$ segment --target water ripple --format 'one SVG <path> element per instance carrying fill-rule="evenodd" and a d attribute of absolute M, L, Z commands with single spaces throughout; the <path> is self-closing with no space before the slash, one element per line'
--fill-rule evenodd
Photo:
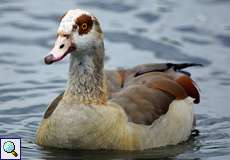
<path fill-rule="evenodd" d="M 16 12 L 16 13 L 24 11 L 25 10 L 21 7 L 12 6 L 8 6 L 6 7 L 1 7 L 0 10 L 1 13 L 9 13 Z M 2 1 L 1 2 L 2 4 Z"/>
<path fill-rule="evenodd" d="M 219 40 L 221 43 L 222 44 L 226 47 L 230 47 L 230 35 L 218 35 L 216 36 L 217 40 Z"/>
<path fill-rule="evenodd" d="M 43 90 L 52 89 L 56 89 L 60 88 L 60 86 L 56 86 L 52 85 L 53 86 L 48 85 L 46 86 L 31 87 L 27 88 L 9 88 L 1 89 L 0 87 L 0 95 L 7 94 L 5 93 L 9 94 L 7 93 L 13 93 L 24 92 L 34 90 Z"/>
<path fill-rule="evenodd" d="M 15 69 L 16 74 L 17 73 L 24 74 L 34 74 L 38 72 L 35 70 L 31 70 L 19 69 Z"/>
<path fill-rule="evenodd" d="M 184 36 L 182 38 L 183 41 L 193 44 L 200 45 L 207 45 L 211 44 L 211 41 L 209 40 L 200 39 L 192 37 Z"/>
<path fill-rule="evenodd" d="M 19 107 L 14 107 L 16 108 L 12 107 L 13 108 L 3 110 L 2 108 L 1 113 L 3 116 L 4 114 L 8 116 L 13 115 L 20 115 L 24 114 L 37 113 L 42 113 L 44 109 L 44 105 L 45 107 L 48 105 L 44 104 L 40 104 L 36 105 L 28 106 L 21 107 L 17 108 Z"/>
<path fill-rule="evenodd" d="M 18 99 L 21 97 L 19 96 L 15 96 L 9 95 L 11 96 L 1 96 L 0 98 L 0 102 L 5 102 L 13 100 Z"/>
<path fill-rule="evenodd" d="M 138 8 L 133 6 L 127 5 L 125 4 L 120 1 L 121 2 L 111 2 L 113 3 L 104 1 L 103 2 L 101 1 L 92 1 L 90 2 L 81 2 L 77 4 L 84 6 L 91 7 L 92 7 L 105 10 L 116 12 L 127 12 L 135 9 Z"/>
<path fill-rule="evenodd" d="M 57 21 L 59 18 L 60 16 L 61 18 L 61 14 L 48 14 L 44 15 L 29 13 L 27 13 L 27 16 L 31 17 L 33 20 L 37 20 L 42 22 L 47 21 L 51 21 L 57 23 Z"/>
<path fill-rule="evenodd" d="M 209 32 L 211 31 L 205 30 L 207 29 L 200 28 L 196 26 L 192 25 L 183 25 L 185 26 L 180 26 L 175 28 L 175 30 L 181 32 L 186 33 L 190 33 L 201 36 L 201 35 L 208 36 L 213 35 Z"/>
<path fill-rule="evenodd" d="M 146 12 L 141 12 L 143 13 L 138 13 L 136 16 L 142 20 L 147 23 L 152 23 L 157 21 L 160 20 L 160 16 L 155 14 Z"/>
<path fill-rule="evenodd" d="M 51 40 L 53 40 L 54 36 L 39 37 L 36 38 L 38 39 L 29 39 L 16 37 L 2 36 L 0 38 L 0 43 L 3 44 L 14 44 L 27 45 L 31 45 L 40 46 L 46 48 L 50 48 L 51 46 L 49 42 Z"/>
<path fill-rule="evenodd" d="M 0 55 L 0 57 L 18 57 L 18 54 L 11 52 L 1 52 Z"/>
<path fill-rule="evenodd" d="M 47 31 L 49 28 L 37 25 L 38 24 L 24 24 L 16 22 L 10 22 L 3 25 L 7 26 L 7 25 L 12 27 L 15 28 L 21 29 L 27 31 Z"/>
<path fill-rule="evenodd" d="M 169 60 L 183 61 L 200 63 L 205 65 L 209 65 L 211 62 L 208 61 L 208 60 L 196 57 L 191 56 L 184 53 L 178 48 L 172 45 L 170 45 L 158 42 L 142 36 L 131 34 L 124 32 L 105 32 L 105 38 L 112 42 L 123 43 L 128 43 L 134 47 L 136 49 L 145 51 L 143 50 L 146 50 L 152 52 L 156 55 L 156 57 Z"/>

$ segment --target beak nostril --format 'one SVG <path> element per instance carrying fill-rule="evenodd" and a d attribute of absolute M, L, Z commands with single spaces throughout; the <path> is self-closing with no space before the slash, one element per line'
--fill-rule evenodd
<path fill-rule="evenodd" d="M 62 49 L 64 46 L 64 44 L 61 44 L 59 48 Z"/>

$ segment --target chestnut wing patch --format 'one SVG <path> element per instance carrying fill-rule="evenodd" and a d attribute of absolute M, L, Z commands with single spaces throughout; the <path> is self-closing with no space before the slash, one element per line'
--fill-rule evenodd
<path fill-rule="evenodd" d="M 189 96 L 195 99 L 194 103 L 197 104 L 200 102 L 200 96 L 199 92 L 198 88 L 199 89 L 195 82 L 188 76 L 186 75 L 182 75 L 184 76 L 180 76 L 176 81 L 179 85 L 183 87 L 187 94 Z"/>

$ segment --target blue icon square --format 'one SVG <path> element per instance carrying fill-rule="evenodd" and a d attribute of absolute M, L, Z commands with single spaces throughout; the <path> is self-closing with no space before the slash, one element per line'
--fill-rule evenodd
<path fill-rule="evenodd" d="M 21 160 L 21 139 L 19 138 L 2 138 L 1 136 L 0 140 L 1 152 L 0 156 L 0 160 Z"/>

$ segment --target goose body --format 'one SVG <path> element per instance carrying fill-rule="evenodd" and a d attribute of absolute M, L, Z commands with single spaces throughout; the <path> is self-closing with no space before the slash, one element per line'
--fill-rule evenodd
<path fill-rule="evenodd" d="M 70 59 L 69 79 L 65 91 L 55 98 L 50 104 L 37 131 L 36 138 L 36 143 L 42 146 L 72 149 L 92 149 L 127 150 L 143 150 L 168 145 L 175 145 L 188 139 L 195 124 L 195 120 L 193 110 L 194 103 L 199 103 L 199 93 L 195 84 L 188 72 L 182 71 L 184 68 L 198 65 L 185 63 L 183 64 L 148 64 L 140 65 L 130 69 L 123 69 L 108 71 L 103 69 L 104 57 L 103 34 L 98 21 L 91 13 L 78 9 L 68 11 L 62 18 L 58 31 L 58 37 L 54 47 L 51 52 L 45 59 L 46 65 L 60 60 L 70 53 Z"/>

